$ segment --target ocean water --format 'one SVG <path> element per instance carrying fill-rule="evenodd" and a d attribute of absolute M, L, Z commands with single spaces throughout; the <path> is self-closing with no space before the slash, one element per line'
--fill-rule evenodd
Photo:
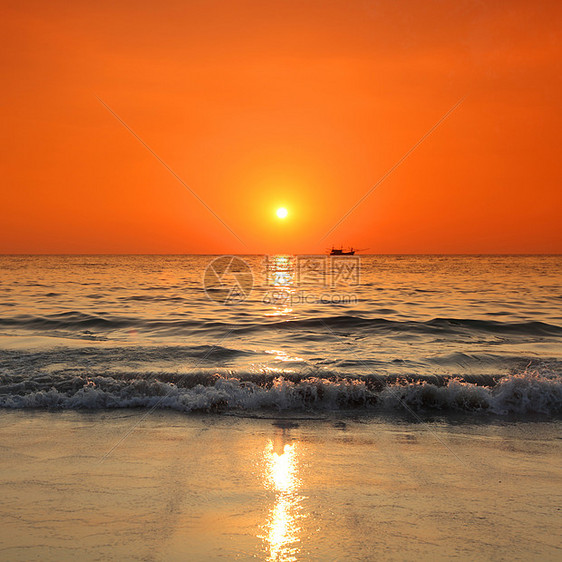
<path fill-rule="evenodd" d="M 156 408 L 199 413 L 236 413 L 257 416 L 278 412 L 316 413 L 357 410 L 375 415 L 384 412 L 464 412 L 474 416 L 559 416 L 562 412 L 562 256 L 362 256 L 331 258 L 324 256 L 191 256 L 0 256 L 0 407 L 58 409 Z"/>

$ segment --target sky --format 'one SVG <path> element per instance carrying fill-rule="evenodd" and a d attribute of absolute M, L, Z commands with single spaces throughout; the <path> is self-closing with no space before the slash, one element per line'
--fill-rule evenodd
<path fill-rule="evenodd" d="M 332 1 L 328 0 L 238 1 L 16 1 L 1 1 L 2 86 L 0 253 L 318 253 L 335 244 L 364 248 L 366 253 L 562 253 L 561 58 L 562 3 L 555 1 Z M 276 218 L 279 206 L 288 209 L 287 219 Z"/>

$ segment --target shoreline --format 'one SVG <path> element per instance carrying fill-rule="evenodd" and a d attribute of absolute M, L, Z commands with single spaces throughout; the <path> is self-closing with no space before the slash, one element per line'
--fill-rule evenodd
<path fill-rule="evenodd" d="M 70 411 L 2 410 L 0 416 L 1 471 L 4 494 L 0 533 L 3 555 L 11 560 L 68 558 L 141 560 L 270 559 L 437 559 L 460 558 L 556 560 L 562 553 L 558 532 L 561 520 L 560 501 L 553 492 L 562 485 L 560 420 L 541 421 L 496 419 L 491 421 L 434 418 L 423 423 L 360 415 L 336 415 L 318 419 L 279 415 L 262 418 L 227 415 L 186 415 L 171 411 L 156 411 L 147 416 L 138 410 Z"/>

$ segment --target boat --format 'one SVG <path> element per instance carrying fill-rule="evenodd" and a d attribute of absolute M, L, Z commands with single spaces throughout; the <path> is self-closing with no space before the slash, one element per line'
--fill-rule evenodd
<path fill-rule="evenodd" d="M 347 251 L 345 251 L 342 246 L 338 249 L 332 246 L 332 247 L 329 254 L 331 256 L 341 256 L 354 255 L 356 250 L 352 247 Z"/>

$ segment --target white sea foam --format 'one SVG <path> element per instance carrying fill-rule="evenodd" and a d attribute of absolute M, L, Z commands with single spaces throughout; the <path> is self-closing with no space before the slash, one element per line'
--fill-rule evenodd
<path fill-rule="evenodd" d="M 390 386 L 383 389 L 380 395 L 382 402 L 388 406 L 413 408 L 417 409 L 471 411 L 475 412 L 484 411 L 500 415 L 515 414 L 541 414 L 554 415 L 562 412 L 562 379 L 559 375 L 551 373 L 527 372 L 503 377 L 494 387 L 480 386 L 456 379 L 450 380 L 444 387 L 426 383 L 411 383 L 399 386 Z"/>
<path fill-rule="evenodd" d="M 494 386 L 482 386 L 454 379 L 441 386 L 426 382 L 393 383 L 378 391 L 361 379 L 332 380 L 313 377 L 294 382 L 278 376 L 271 384 L 261 385 L 231 377 L 218 375 L 209 385 L 199 384 L 190 388 L 182 388 L 172 383 L 144 379 L 128 380 L 97 377 L 86 380 L 74 380 L 63 389 L 46 385 L 42 388 L 6 393 L 0 397 L 0 407 L 11 408 L 90 409 L 129 408 L 133 407 L 170 409 L 187 412 L 257 411 L 267 409 L 280 411 L 303 410 L 329 411 L 356 408 L 378 411 L 401 409 L 421 411 L 443 411 L 486 412 L 500 415 L 515 414 L 519 415 L 534 414 L 556 415 L 562 413 L 562 378 L 555 373 L 525 372 L 504 377 Z"/>

